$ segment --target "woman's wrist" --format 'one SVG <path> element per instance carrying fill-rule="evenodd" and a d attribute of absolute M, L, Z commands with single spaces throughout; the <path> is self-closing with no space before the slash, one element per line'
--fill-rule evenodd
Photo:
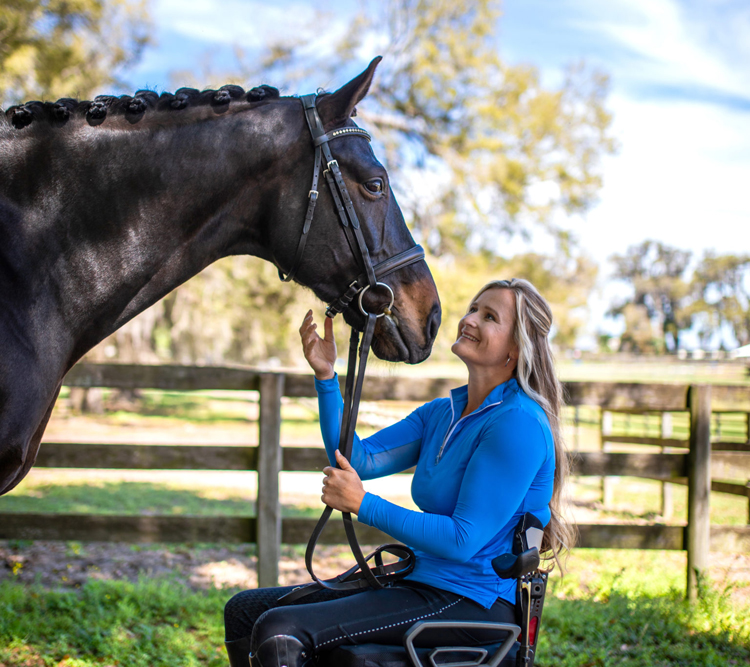
<path fill-rule="evenodd" d="M 361 508 L 362 503 L 366 494 L 365 489 L 360 489 L 358 493 L 356 494 L 351 511 L 354 514 L 358 516 Z"/>
<path fill-rule="evenodd" d="M 333 379 L 335 376 L 335 372 L 332 368 L 329 370 L 324 372 L 320 372 L 316 371 L 314 373 L 316 380 L 323 381 Z"/>

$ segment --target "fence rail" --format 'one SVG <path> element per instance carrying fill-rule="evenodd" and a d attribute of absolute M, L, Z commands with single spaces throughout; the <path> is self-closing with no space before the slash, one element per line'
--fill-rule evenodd
<path fill-rule="evenodd" d="M 179 515 L 175 516 L 93 515 L 50 513 L 19 513 L 5 513 L 0 529 L 0 539 L 106 541 L 134 543 L 170 543 L 203 542 L 250 543 L 257 542 L 257 517 L 227 516 L 216 517 Z M 579 548 L 648 549 L 685 550 L 687 527 L 670 525 L 579 524 Z M 710 548 L 714 551 L 746 551 L 750 542 L 750 527 L 711 526 Z M 281 523 L 281 543 L 295 544 L 306 543 L 318 519 L 284 518 Z M 373 545 L 393 541 L 388 535 L 372 527 L 358 524 L 356 530 L 360 543 Z M 319 540 L 319 544 L 346 544 L 346 537 L 342 523 L 334 520 L 329 523 Z"/>
<path fill-rule="evenodd" d="M 315 522 L 311 519 L 282 518 L 277 479 L 281 471 L 317 471 L 328 463 L 321 447 L 281 447 L 281 397 L 315 397 L 313 378 L 308 374 L 261 372 L 244 368 L 107 364 L 78 364 L 67 376 L 64 383 L 71 387 L 143 388 L 169 390 L 251 390 L 259 392 L 259 446 L 148 445 L 45 443 L 39 453 L 36 466 L 53 468 L 257 470 L 259 487 L 255 517 L 126 516 L 13 513 L 0 514 L 0 539 L 64 539 L 150 542 L 221 541 L 258 543 L 259 586 L 276 585 L 280 544 L 305 542 Z M 750 551 L 750 526 L 710 526 L 708 516 L 710 491 L 750 496 L 750 432 L 744 442 L 723 438 L 710 442 L 711 413 L 750 413 L 750 388 L 743 386 L 695 386 L 668 384 L 565 382 L 568 405 L 600 408 L 603 451 L 577 452 L 571 455 L 573 475 L 602 477 L 629 476 L 650 478 L 689 486 L 688 526 L 595 524 L 579 526 L 581 547 L 687 549 L 689 594 L 696 593 L 695 569 L 706 569 L 708 549 Z M 452 379 L 372 378 L 364 386 L 363 401 L 427 401 L 445 394 L 459 383 Z M 673 437 L 664 415 L 660 437 L 614 434 L 607 414 L 616 413 L 662 413 L 687 412 L 691 420 L 687 438 Z M 661 453 L 606 452 L 614 444 L 661 446 Z M 360 525 L 358 529 L 362 543 L 379 543 L 389 538 L 375 529 Z M 343 529 L 333 524 L 322 537 L 324 543 L 345 543 Z"/>

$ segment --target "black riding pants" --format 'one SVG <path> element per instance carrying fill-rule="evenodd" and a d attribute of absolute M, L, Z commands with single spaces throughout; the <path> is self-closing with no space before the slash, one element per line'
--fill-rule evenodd
<path fill-rule="evenodd" d="M 226 640 L 231 641 L 251 636 L 251 648 L 253 652 L 267 639 L 277 635 L 288 635 L 297 638 L 311 654 L 332 649 L 341 644 L 367 644 L 401 645 L 404 632 L 415 622 L 422 619 L 441 620 L 481 621 L 501 623 L 515 623 L 513 604 L 498 599 L 489 610 L 460 595 L 415 582 L 401 581 L 381 590 L 367 589 L 341 592 L 321 590 L 288 606 L 276 607 L 276 600 L 294 587 L 247 590 L 234 596 L 225 607 Z M 455 643 L 462 645 L 488 644 L 498 641 L 497 633 L 458 629 L 450 631 L 439 630 L 440 645 Z M 419 636 L 426 646 L 434 642 L 436 637 L 426 632 Z"/>

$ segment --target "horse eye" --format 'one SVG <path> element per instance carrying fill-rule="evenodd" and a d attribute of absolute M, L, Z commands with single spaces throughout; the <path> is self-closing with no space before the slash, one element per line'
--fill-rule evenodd
<path fill-rule="evenodd" d="M 381 194 L 383 191 L 383 187 L 384 185 L 382 179 L 379 178 L 370 180 L 364 183 L 365 188 L 372 194 Z"/>

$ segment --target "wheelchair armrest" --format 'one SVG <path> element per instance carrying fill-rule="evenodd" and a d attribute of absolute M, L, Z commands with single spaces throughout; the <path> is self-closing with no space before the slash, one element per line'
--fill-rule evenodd
<path fill-rule="evenodd" d="M 403 643 L 413 667 L 424 667 L 421 662 L 414 646 L 414 641 L 421 632 L 428 629 L 447 629 L 456 628 L 492 630 L 509 632 L 507 637 L 488 662 L 481 667 L 497 667 L 513 646 L 522 629 L 516 624 L 484 622 L 436 621 L 419 621 L 410 627 L 404 636 Z M 438 653 L 451 651 L 455 652 L 466 651 L 468 647 L 452 647 L 445 646 L 434 648 L 429 655 L 431 667 L 476 667 L 487 653 L 484 651 L 478 662 L 457 662 L 437 664 L 434 658 Z"/>
<path fill-rule="evenodd" d="M 517 555 L 508 553 L 498 556 L 491 561 L 492 567 L 499 577 L 503 579 L 517 579 L 522 576 L 533 572 L 539 567 L 540 561 L 539 551 L 536 546 L 529 549 Z"/>

